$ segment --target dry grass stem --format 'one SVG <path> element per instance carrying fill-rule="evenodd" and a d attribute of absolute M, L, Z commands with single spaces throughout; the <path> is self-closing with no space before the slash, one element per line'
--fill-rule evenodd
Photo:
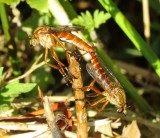
<path fill-rule="evenodd" d="M 77 138 L 77 135 L 75 133 L 68 131 L 65 130 L 63 133 L 67 138 Z"/>
<path fill-rule="evenodd" d="M 87 115 L 85 105 L 85 98 L 84 91 L 82 91 L 83 84 L 80 70 L 79 64 L 74 57 L 75 56 L 71 56 L 70 59 L 69 69 L 71 73 L 74 77 L 73 76 L 73 81 L 72 86 L 73 92 L 75 96 L 76 113 L 77 119 L 77 134 L 78 138 L 86 138 L 88 137 L 87 126 Z"/>
<path fill-rule="evenodd" d="M 151 34 L 150 29 L 150 19 L 149 4 L 149 0 L 142 0 L 142 5 L 143 13 L 143 17 L 144 31 L 144 35 L 146 39 L 146 41 L 149 45 L 150 43 L 150 38 Z"/>
<path fill-rule="evenodd" d="M 123 120 L 131 121 L 135 120 L 138 122 L 136 123 L 142 124 L 148 127 L 149 128 L 155 129 L 159 131 L 160 131 L 159 122 L 155 123 L 151 122 L 153 121 L 148 121 L 148 120 L 138 116 L 136 116 L 136 114 L 131 111 L 128 110 L 127 114 L 125 117 L 123 114 L 119 114 L 115 112 L 109 111 L 111 112 L 104 113 L 106 112 L 100 113 L 98 113 L 97 116 L 99 118 L 107 117 L 111 117 L 112 116 L 114 118 L 121 118 Z"/>
<path fill-rule="evenodd" d="M 50 130 L 53 138 L 61 138 L 61 134 L 58 127 L 56 123 L 56 118 L 51 109 L 51 106 L 49 100 L 47 96 L 45 96 L 42 101 L 43 101 L 44 108 L 45 112 L 46 119 Z M 42 93 L 40 88 L 38 85 L 38 89 L 39 93 Z"/>
<path fill-rule="evenodd" d="M 68 102 L 75 101 L 75 100 L 74 96 L 48 96 L 50 102 Z"/>
<path fill-rule="evenodd" d="M 10 122 L 11 123 L 7 122 L 0 122 L 0 128 L 3 129 L 10 130 L 25 131 L 29 131 L 33 130 L 31 131 L 36 130 L 43 131 L 47 131 L 48 128 L 46 124 L 30 124 L 30 122 L 28 123 L 24 123 Z"/>
<path fill-rule="evenodd" d="M 47 63 L 44 61 L 38 64 L 37 64 L 42 57 L 43 55 L 42 53 L 33 64 L 29 70 L 27 72 L 20 76 L 16 78 L 9 81 L 7 82 L 9 83 L 13 82 L 17 80 L 19 80 L 24 78 L 33 72 L 33 71 L 42 66 Z M 49 62 L 49 60 L 46 61 Z"/>

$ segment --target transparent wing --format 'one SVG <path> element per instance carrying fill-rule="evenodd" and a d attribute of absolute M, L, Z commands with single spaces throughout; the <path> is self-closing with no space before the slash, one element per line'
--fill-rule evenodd
<path fill-rule="evenodd" d="M 50 26 L 50 29 L 56 32 L 67 32 L 76 31 L 80 31 L 84 29 L 84 28 L 80 26 L 70 25 L 63 25 L 61 26 Z"/>
<path fill-rule="evenodd" d="M 87 71 L 94 80 L 96 80 L 96 81 L 104 90 L 108 89 L 106 90 L 111 90 L 109 88 L 111 87 L 108 87 L 111 83 L 114 84 L 115 87 L 118 86 L 119 82 L 118 81 L 115 77 L 111 71 L 110 72 L 108 68 L 105 68 L 104 72 L 105 70 L 106 79 L 104 77 L 102 80 L 101 75 L 96 69 L 95 69 L 91 63 L 87 63 L 86 67 Z M 107 84 L 106 82 L 104 82 L 106 83 L 102 82 L 106 80 L 109 80 L 109 81 Z"/>
<path fill-rule="evenodd" d="M 91 63 L 87 63 L 86 66 L 87 71 L 92 78 L 105 90 L 106 88 L 106 86 L 104 86 L 102 81 L 100 77 L 100 75 L 95 69 Z"/>
<path fill-rule="evenodd" d="M 119 82 L 116 77 L 115 77 L 113 73 L 108 67 L 104 65 L 103 61 L 98 57 L 97 57 L 99 62 L 101 66 L 105 72 L 107 76 L 109 76 L 112 81 L 116 84 L 117 84 L 118 86 Z"/>
<path fill-rule="evenodd" d="M 87 63 L 86 66 L 87 71 L 92 78 L 96 80 L 96 82 L 98 82 L 101 86 L 101 79 L 97 76 L 99 76 L 98 72 L 97 72 L 91 63 Z"/>

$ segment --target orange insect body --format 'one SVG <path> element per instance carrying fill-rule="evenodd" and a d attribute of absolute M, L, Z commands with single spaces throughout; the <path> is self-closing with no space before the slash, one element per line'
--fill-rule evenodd
<path fill-rule="evenodd" d="M 41 45 L 46 48 L 50 49 L 51 47 L 55 47 L 56 45 L 53 45 L 53 41 L 56 44 L 57 40 L 56 41 L 57 38 L 62 41 L 70 43 L 77 47 L 77 48 L 86 52 L 90 54 L 91 56 L 91 65 L 89 62 L 87 65 L 87 70 L 90 75 L 98 82 L 105 91 L 103 93 L 104 96 L 106 96 L 106 100 L 108 103 L 108 101 L 112 104 L 116 105 L 119 109 L 118 108 L 118 112 L 126 112 L 126 96 L 124 91 L 122 87 L 118 81 L 112 74 L 113 73 L 104 70 L 101 66 L 96 56 L 96 52 L 94 48 L 81 39 L 75 35 L 70 32 L 73 31 L 78 31 L 82 29 L 81 27 L 75 26 L 60 26 L 56 27 L 44 26 L 40 26 L 42 27 L 38 27 L 34 32 L 34 34 L 31 40 L 32 45 L 35 46 L 40 44 Z M 66 50 L 67 48 L 64 46 L 62 47 Z"/>
<path fill-rule="evenodd" d="M 77 47 L 79 49 L 85 51 L 89 53 L 92 53 L 96 51 L 89 45 L 84 41 L 75 35 L 69 32 L 56 32 L 55 34 L 60 40 L 71 43 Z"/>
<path fill-rule="evenodd" d="M 109 102 L 108 101 L 112 104 L 117 106 L 118 110 L 116 111 L 120 112 L 124 112 L 122 113 L 126 114 L 126 96 L 124 91 L 122 87 L 116 78 L 111 74 L 108 73 L 111 73 L 107 70 L 105 70 L 100 66 L 99 62 L 95 62 L 94 60 L 94 63 L 87 63 L 86 67 L 88 72 L 92 77 L 104 90 L 102 93 L 103 97 L 104 95 L 106 99 L 105 102 Z M 99 61 L 97 59 L 97 58 L 95 60 Z"/>

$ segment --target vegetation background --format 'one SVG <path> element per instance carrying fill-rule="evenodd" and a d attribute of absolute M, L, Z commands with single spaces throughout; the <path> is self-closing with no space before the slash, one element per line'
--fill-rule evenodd
<path fill-rule="evenodd" d="M 35 28 L 41 25 L 49 25 L 53 26 L 58 25 L 65 25 L 72 24 L 84 27 L 81 35 L 82 39 L 94 45 L 100 58 L 102 59 L 104 63 L 114 74 L 126 91 L 128 108 L 130 115 L 130 110 L 137 117 L 126 119 L 128 116 L 120 118 L 127 123 L 122 125 L 119 131 L 113 130 L 121 136 L 125 135 L 120 131 L 127 124 L 134 120 L 138 122 L 139 128 L 137 128 L 142 137 L 158 137 L 159 133 L 159 118 L 160 78 L 159 80 L 160 72 L 160 17 L 160 4 L 159 0 L 150 0 L 148 8 L 145 4 L 146 0 L 139 1 L 135 0 L 130 1 L 114 0 L 98 0 L 100 1 L 84 0 L 69 1 L 61 0 L 42 0 L 36 1 L 28 0 L 24 1 L 16 0 L 0 0 L 0 108 L 1 116 L 23 115 L 38 109 L 36 106 L 30 106 L 38 96 L 37 86 L 40 86 L 45 95 L 72 96 L 71 87 L 67 86 L 63 78 L 59 72 L 45 65 L 42 58 L 40 62 L 35 70 L 31 67 L 39 55 L 45 51 L 42 47 L 31 47 L 29 42 Z M 86 57 L 80 62 L 84 83 L 85 85 L 89 84 L 91 79 L 85 68 L 87 59 Z M 67 65 L 66 56 L 64 50 L 60 48 L 56 48 L 56 51 L 61 60 Z M 50 61 L 54 64 L 56 62 L 49 57 Z M 29 69 L 32 73 L 25 74 Z M 108 109 L 116 110 L 112 106 Z M 145 134 L 146 130 L 150 130 Z"/>

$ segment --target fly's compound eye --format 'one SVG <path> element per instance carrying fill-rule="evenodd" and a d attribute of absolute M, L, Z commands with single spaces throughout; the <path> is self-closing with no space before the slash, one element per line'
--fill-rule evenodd
<path fill-rule="evenodd" d="M 35 39 L 30 39 L 29 44 L 34 47 L 34 46 L 38 46 L 39 44 L 39 42 Z"/>
<path fill-rule="evenodd" d="M 29 40 L 29 41 L 30 46 L 34 46 L 32 44 L 32 40 Z"/>

